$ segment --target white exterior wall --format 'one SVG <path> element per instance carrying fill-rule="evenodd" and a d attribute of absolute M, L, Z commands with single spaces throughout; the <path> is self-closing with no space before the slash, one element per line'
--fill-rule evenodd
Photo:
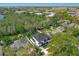
<path fill-rule="evenodd" d="M 39 46 L 39 42 L 33 37 L 33 40 L 31 40 L 36 45 Z M 33 40 L 35 40 L 33 41 Z M 34 42 L 35 41 L 35 42 Z"/>

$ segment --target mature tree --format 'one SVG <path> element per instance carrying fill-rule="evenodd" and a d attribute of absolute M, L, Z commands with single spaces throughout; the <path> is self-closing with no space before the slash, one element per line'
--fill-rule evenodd
<path fill-rule="evenodd" d="M 79 29 L 75 28 L 71 28 L 72 35 L 76 37 L 79 36 Z"/>
<path fill-rule="evenodd" d="M 78 48 L 77 47 L 78 43 L 77 39 L 73 36 L 70 35 L 66 33 L 58 33 L 54 35 L 51 40 L 47 47 L 48 49 L 49 54 L 48 55 L 61 56 L 67 56 L 74 55 L 72 56 L 78 55 Z"/>

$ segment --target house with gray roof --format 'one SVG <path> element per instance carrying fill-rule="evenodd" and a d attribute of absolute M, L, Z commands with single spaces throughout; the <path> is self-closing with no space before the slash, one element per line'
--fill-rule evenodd
<path fill-rule="evenodd" d="M 60 32 L 64 32 L 65 31 L 64 27 L 60 26 L 55 29 L 59 30 Z"/>
<path fill-rule="evenodd" d="M 72 23 L 70 20 L 64 20 L 63 24 L 64 23 L 66 25 L 68 25 Z"/>
<path fill-rule="evenodd" d="M 10 46 L 12 49 L 16 50 L 20 48 L 21 47 L 25 47 L 29 45 L 29 43 L 26 38 L 22 38 L 24 39 L 14 41 Z"/>
<path fill-rule="evenodd" d="M 60 24 L 61 24 L 61 23 L 65 25 L 71 24 L 71 21 L 69 20 L 60 20 L 56 22 Z"/>
<path fill-rule="evenodd" d="M 0 20 L 4 19 L 4 15 L 0 14 Z"/>
<path fill-rule="evenodd" d="M 70 24 L 66 27 L 70 27 L 70 28 L 75 26 L 75 23 L 72 23 Z"/>
<path fill-rule="evenodd" d="M 34 45 L 38 46 L 42 46 L 47 45 L 50 40 L 50 36 L 47 35 L 42 33 L 40 33 L 33 35 L 33 36 L 31 40 Z"/>
<path fill-rule="evenodd" d="M 76 15 L 76 12 L 74 11 L 70 11 L 72 12 L 67 12 L 69 15 L 74 16 Z"/>
<path fill-rule="evenodd" d="M 58 23 L 64 26 L 70 27 L 74 27 L 75 26 L 75 22 L 74 24 L 71 20 L 62 20 L 58 21 Z"/>

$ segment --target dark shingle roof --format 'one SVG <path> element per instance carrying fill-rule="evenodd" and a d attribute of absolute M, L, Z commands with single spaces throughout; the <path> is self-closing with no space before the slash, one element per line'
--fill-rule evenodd
<path fill-rule="evenodd" d="M 38 41 L 40 42 L 45 40 L 49 40 L 50 38 L 48 35 L 41 33 L 37 34 L 36 33 L 33 37 Z"/>

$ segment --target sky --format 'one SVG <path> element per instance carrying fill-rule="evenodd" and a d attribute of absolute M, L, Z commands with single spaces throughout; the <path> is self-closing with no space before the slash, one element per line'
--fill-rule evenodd
<path fill-rule="evenodd" d="M 0 3 L 0 6 L 79 6 L 79 3 Z"/>

